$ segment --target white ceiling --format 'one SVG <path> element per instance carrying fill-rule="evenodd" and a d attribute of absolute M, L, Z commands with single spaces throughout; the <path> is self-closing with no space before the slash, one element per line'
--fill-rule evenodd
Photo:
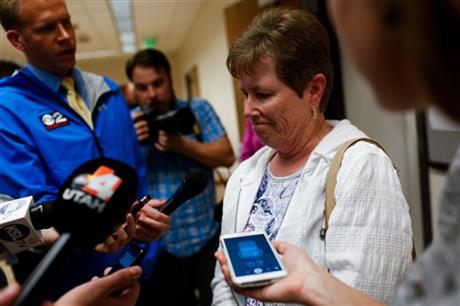
<path fill-rule="evenodd" d="M 154 37 L 157 41 L 156 47 L 167 53 L 173 52 L 179 48 L 198 11 L 203 4 L 216 1 L 194 0 L 132 0 L 134 24 L 139 49 L 143 49 L 143 40 L 147 37 Z M 66 0 L 67 6 L 72 18 L 72 22 L 76 25 L 77 43 L 77 58 L 81 60 L 85 59 L 110 55 L 121 55 L 121 49 L 116 31 L 115 25 L 108 2 L 104 0 Z M 0 57 L 15 60 L 23 64 L 23 56 L 9 44 L 6 40 L 4 31 L 2 29 L 0 39 Z"/>

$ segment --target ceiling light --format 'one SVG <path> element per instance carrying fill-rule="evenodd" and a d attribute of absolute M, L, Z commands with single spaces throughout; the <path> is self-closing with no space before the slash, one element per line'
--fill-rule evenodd
<path fill-rule="evenodd" d="M 127 54 L 136 52 L 137 48 L 136 49 L 136 45 L 123 45 L 122 50 L 123 53 Z"/>
<path fill-rule="evenodd" d="M 97 58 L 101 58 L 115 56 L 119 55 L 119 51 L 115 49 L 109 49 L 107 50 L 102 50 L 83 52 L 78 52 L 76 55 L 77 60 L 84 60 Z"/>
<path fill-rule="evenodd" d="M 132 4 L 131 0 L 109 0 L 110 7 L 112 12 L 118 33 L 119 41 L 121 45 L 121 49 L 123 53 L 133 53 L 137 51 L 136 35 L 134 31 L 133 20 L 132 8 Z"/>
<path fill-rule="evenodd" d="M 119 33 L 119 38 L 122 45 L 122 46 L 127 45 L 135 45 L 136 39 L 134 33 L 130 32 L 123 32 Z"/>

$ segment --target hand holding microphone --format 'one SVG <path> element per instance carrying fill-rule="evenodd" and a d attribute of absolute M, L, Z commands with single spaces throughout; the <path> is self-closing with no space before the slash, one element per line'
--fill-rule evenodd
<path fill-rule="evenodd" d="M 139 241 L 150 241 L 157 240 L 166 232 L 170 229 L 172 217 L 160 212 L 158 208 L 160 208 L 165 202 L 164 200 L 150 199 L 140 210 L 136 218 L 136 227 L 135 232 L 133 238 Z"/>
<path fill-rule="evenodd" d="M 200 193 L 206 188 L 208 181 L 208 177 L 207 173 L 201 170 L 197 170 L 191 172 L 186 175 L 181 184 L 174 194 L 167 200 L 150 199 L 149 201 L 144 200 L 145 205 L 139 209 L 139 212 L 136 217 L 136 231 L 134 237 L 136 240 L 143 241 L 149 241 L 158 239 L 163 233 L 170 229 L 171 217 L 169 217 L 178 207 Z"/>
<path fill-rule="evenodd" d="M 134 218 L 132 214 L 128 213 L 126 216 L 126 220 L 124 224 L 118 227 L 118 229 L 107 238 L 104 242 L 97 245 L 94 249 L 95 251 L 103 253 L 113 253 L 119 250 L 127 244 L 133 237 L 136 230 L 136 223 Z"/>

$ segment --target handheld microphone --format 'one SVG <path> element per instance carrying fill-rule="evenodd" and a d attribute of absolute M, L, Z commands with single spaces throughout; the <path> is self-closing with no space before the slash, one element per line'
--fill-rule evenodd
<path fill-rule="evenodd" d="M 16 199 L 2 197 L 7 200 L 7 202 L 0 203 L 0 244 L 4 247 L 0 249 L 0 257 L 5 249 L 11 254 L 15 254 L 43 244 L 43 240 L 39 230 L 53 227 L 57 221 L 56 220 L 63 216 L 58 216 L 54 209 L 55 205 L 55 201 L 47 201 L 39 204 L 35 204 L 32 196 Z"/>
<path fill-rule="evenodd" d="M 30 196 L 1 203 L 0 204 L 0 243 L 9 254 L 16 254 L 20 252 L 40 245 L 44 242 L 40 231 L 37 230 L 29 212 L 30 207 L 34 205 L 34 199 Z"/>
<path fill-rule="evenodd" d="M 135 198 L 137 190 L 137 176 L 135 170 L 120 161 L 105 158 L 96 160 L 91 160 L 78 167 L 67 179 L 62 186 L 53 206 L 53 215 L 55 215 L 53 226 L 60 233 L 60 237 L 26 281 L 23 286 L 23 290 L 14 305 L 20 306 L 40 305 L 42 294 L 52 288 L 58 275 L 66 265 L 66 260 L 76 247 L 85 248 L 92 248 L 99 243 L 103 242 L 125 220 L 125 216 Z"/>
<path fill-rule="evenodd" d="M 47 201 L 39 204 L 31 205 L 29 211 L 30 215 L 30 219 L 35 229 L 39 230 L 43 229 L 47 229 L 53 227 L 55 218 L 56 218 L 54 211 L 54 207 L 55 203 L 54 201 Z"/>
<path fill-rule="evenodd" d="M 49 201 L 38 204 L 34 203 L 33 197 L 30 196 L 22 198 L 16 199 L 9 198 L 7 202 L 0 203 L 0 258 L 11 258 L 11 264 L 17 263 L 17 258 L 13 255 L 41 245 L 44 243 L 40 230 L 50 228 L 54 225 L 56 217 L 54 210 L 54 201 Z"/>
<path fill-rule="evenodd" d="M 43 242 L 42 236 L 39 230 L 49 228 L 53 226 L 56 218 L 54 211 L 54 202 L 50 201 L 39 204 L 34 203 L 33 197 L 30 196 L 13 200 L 9 197 L 9 201 L 0 203 L 0 244 L 3 248 L 0 247 L 0 256 L 5 249 L 9 254 L 16 254 L 34 247 L 40 246 Z"/>
<path fill-rule="evenodd" d="M 163 213 L 169 215 L 182 204 L 202 192 L 205 188 L 208 180 L 208 176 L 206 172 L 201 170 L 197 170 L 187 174 L 183 180 L 181 185 L 176 191 L 166 202 L 159 210 Z"/>
<path fill-rule="evenodd" d="M 198 170 L 187 174 L 178 189 L 174 193 L 159 210 L 163 213 L 169 215 L 175 211 L 178 207 L 203 191 L 207 185 L 208 179 L 208 174 L 204 171 Z M 121 253 L 121 257 L 118 257 L 112 265 L 112 267 L 122 266 L 124 267 L 140 263 L 144 271 L 143 277 L 147 277 L 150 275 L 152 268 L 152 263 L 157 260 L 161 253 L 159 243 L 158 241 L 153 241 L 148 248 L 148 261 L 142 260 L 143 256 L 139 254 L 144 246 L 140 250 L 138 245 L 132 245 L 128 248 L 125 248 L 125 252 Z M 130 212 L 134 215 L 152 198 L 148 195 L 135 202 L 132 207 Z"/>

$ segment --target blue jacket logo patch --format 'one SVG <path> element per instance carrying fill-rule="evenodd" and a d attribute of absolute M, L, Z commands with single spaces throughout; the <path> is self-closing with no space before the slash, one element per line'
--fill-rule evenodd
<path fill-rule="evenodd" d="M 47 114 L 43 115 L 40 117 L 41 121 L 47 130 L 52 130 L 62 126 L 68 125 L 69 124 L 69 120 L 59 112 L 54 112 Z"/>

